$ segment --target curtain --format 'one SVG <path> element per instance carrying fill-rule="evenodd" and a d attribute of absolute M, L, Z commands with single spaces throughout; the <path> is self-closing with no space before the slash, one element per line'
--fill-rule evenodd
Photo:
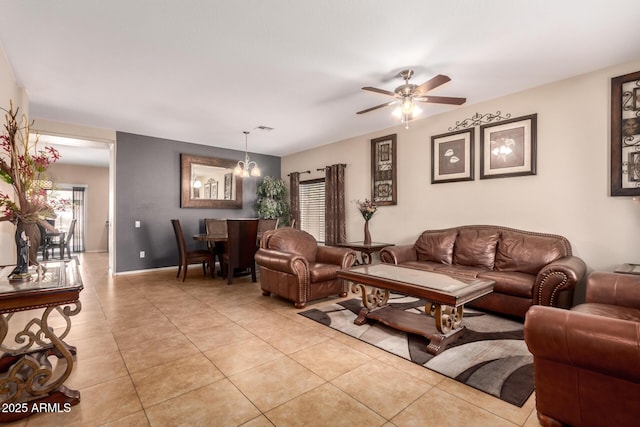
<path fill-rule="evenodd" d="M 300 200 L 299 196 L 300 178 L 300 172 L 291 172 L 290 175 L 290 206 L 291 226 L 295 228 L 300 228 Z"/>
<path fill-rule="evenodd" d="M 85 227 L 85 187 L 77 187 L 73 186 L 73 216 L 76 220 L 76 224 L 72 240 L 72 248 L 73 252 L 84 252 L 85 248 L 85 235 L 84 237 Z"/>
<path fill-rule="evenodd" d="M 325 196 L 325 241 L 326 245 L 333 245 L 346 242 L 345 205 L 345 164 L 338 164 L 325 167 L 325 183 L 326 187 Z"/>

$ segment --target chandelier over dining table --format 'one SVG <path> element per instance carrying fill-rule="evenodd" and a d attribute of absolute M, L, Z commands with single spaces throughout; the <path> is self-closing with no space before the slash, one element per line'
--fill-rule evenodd
<path fill-rule="evenodd" d="M 245 131 L 242 132 L 245 134 L 245 156 L 244 160 L 240 160 L 234 170 L 234 175 L 238 176 L 247 177 L 251 176 L 258 177 L 262 174 L 256 162 L 250 160 L 248 153 L 248 134 L 251 132 Z"/>

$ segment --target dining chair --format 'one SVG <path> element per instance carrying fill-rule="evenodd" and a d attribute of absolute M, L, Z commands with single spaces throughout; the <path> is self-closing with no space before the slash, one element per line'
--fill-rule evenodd
<path fill-rule="evenodd" d="M 227 223 L 226 219 L 217 219 L 208 218 L 204 219 L 206 234 L 212 234 L 216 235 L 218 234 L 223 235 L 227 235 Z M 210 250 L 214 255 L 214 263 L 216 257 L 217 257 L 221 273 L 223 263 L 222 259 L 223 255 L 226 251 L 226 241 L 216 241 L 214 242 L 208 242 L 208 246 Z"/>
<path fill-rule="evenodd" d="M 258 224 L 258 219 L 243 220 L 237 219 L 227 219 L 227 232 L 228 238 L 227 245 L 227 249 L 223 257 L 223 272 L 227 277 L 228 284 L 231 284 L 233 279 L 235 270 L 242 268 L 251 270 L 252 282 L 257 282 L 256 267 L 254 256 L 256 251 L 256 247 Z"/>
<path fill-rule="evenodd" d="M 259 219 L 258 228 L 258 233 L 260 234 L 266 232 L 264 231 L 272 230 L 277 228 L 279 223 L 279 219 L 273 219 L 261 218 Z"/>
<path fill-rule="evenodd" d="M 43 243 L 43 258 L 44 260 L 48 259 L 48 250 L 51 248 L 52 258 L 57 247 L 60 259 L 64 259 L 66 249 L 67 256 L 71 257 L 71 244 L 77 223 L 77 219 L 72 219 L 66 232 L 62 233 L 46 233 L 44 242 Z"/>
<path fill-rule="evenodd" d="M 189 264 L 202 263 L 204 277 L 206 277 L 206 267 L 208 262 L 212 278 L 214 275 L 214 258 L 213 253 L 209 250 L 187 250 L 186 244 L 180 221 L 177 219 L 172 219 L 171 221 L 174 231 L 178 248 L 179 259 L 178 262 L 178 272 L 176 277 L 179 278 L 182 271 L 182 281 L 185 281 Z"/>

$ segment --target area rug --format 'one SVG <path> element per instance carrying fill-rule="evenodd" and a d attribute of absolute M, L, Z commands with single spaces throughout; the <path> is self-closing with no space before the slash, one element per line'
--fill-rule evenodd
<path fill-rule="evenodd" d="M 524 341 L 522 323 L 468 308 L 464 309 L 464 324 L 467 329 L 462 337 L 436 356 L 426 353 L 426 347 L 429 342 L 426 338 L 390 328 L 381 323 L 370 320 L 361 327 L 353 323 L 362 306 L 361 300 L 356 298 L 316 309 L 307 310 L 299 314 L 429 369 L 515 405 L 521 407 L 533 392 L 534 388 L 533 356 L 529 352 Z M 396 294 L 390 297 L 389 303 L 398 308 L 411 312 L 424 314 L 425 300 Z"/>

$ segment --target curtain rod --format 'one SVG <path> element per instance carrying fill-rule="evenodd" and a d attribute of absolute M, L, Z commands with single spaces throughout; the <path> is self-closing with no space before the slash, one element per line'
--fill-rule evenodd
<path fill-rule="evenodd" d="M 297 173 L 301 174 L 304 174 L 309 173 L 310 175 L 311 171 L 309 170 L 306 171 L 298 172 Z M 287 174 L 287 176 L 289 176 L 292 174 Z M 297 172 L 293 172 L 294 173 L 296 173 Z"/>
<path fill-rule="evenodd" d="M 328 166 L 323 168 L 318 168 L 317 171 L 325 171 Z M 346 167 L 347 167 L 347 164 L 338 164 L 336 165 L 340 165 Z"/>

